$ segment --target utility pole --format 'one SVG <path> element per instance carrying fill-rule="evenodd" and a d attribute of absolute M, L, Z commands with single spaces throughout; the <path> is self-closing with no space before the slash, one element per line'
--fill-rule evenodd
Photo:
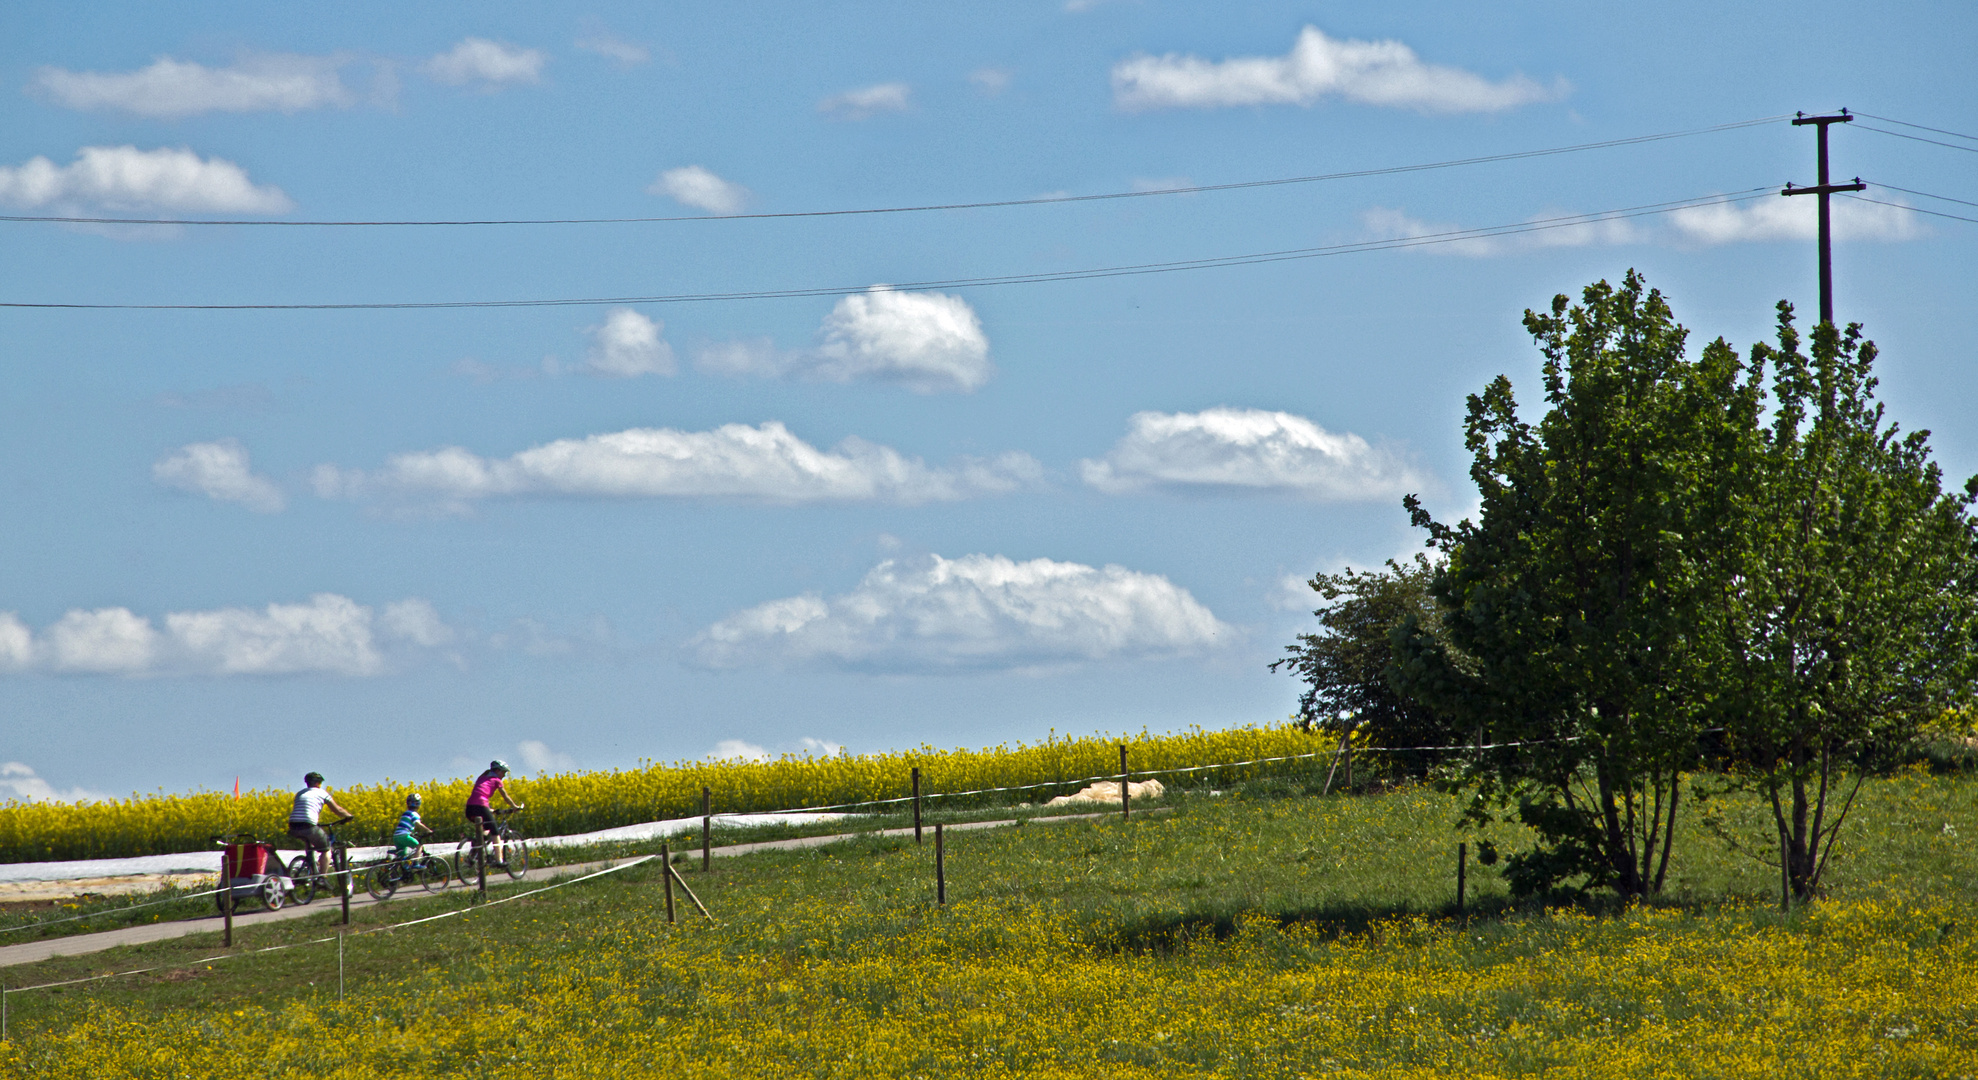
<path fill-rule="evenodd" d="M 1819 196 L 1818 217 L 1819 296 L 1821 322 L 1830 324 L 1834 322 L 1832 293 L 1830 195 L 1835 192 L 1862 191 L 1866 186 L 1857 175 L 1851 183 L 1833 184 L 1829 183 L 1828 149 L 1828 128 L 1831 124 L 1852 122 L 1853 117 L 1843 108 L 1838 115 L 1808 116 L 1801 111 L 1791 123 L 1795 126 L 1815 125 L 1817 130 L 1817 160 L 1818 180 L 1815 186 L 1801 188 L 1789 182 L 1781 195 L 1815 195 Z"/>

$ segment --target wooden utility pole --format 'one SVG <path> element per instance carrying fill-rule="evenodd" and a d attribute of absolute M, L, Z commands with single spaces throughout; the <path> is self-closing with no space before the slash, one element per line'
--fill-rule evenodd
<path fill-rule="evenodd" d="M 1800 112 L 1792 122 L 1794 126 L 1815 125 L 1817 133 L 1817 185 L 1809 187 L 1801 187 L 1788 183 L 1782 194 L 1787 196 L 1818 195 L 1818 265 L 1820 322 L 1833 324 L 1830 197 L 1833 192 L 1863 191 L 1866 185 L 1857 176 L 1851 183 L 1835 184 L 1829 183 L 1828 129 L 1831 124 L 1852 122 L 1853 117 L 1844 108 L 1838 115 L 1810 116 Z"/>

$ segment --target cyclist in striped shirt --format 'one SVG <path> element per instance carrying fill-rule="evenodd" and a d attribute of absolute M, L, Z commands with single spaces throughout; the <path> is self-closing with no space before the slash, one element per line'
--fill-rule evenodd
<path fill-rule="evenodd" d="M 328 876 L 330 839 L 319 823 L 322 809 L 326 806 L 345 820 L 355 817 L 337 802 L 323 786 L 324 778 L 320 773 L 312 771 L 305 776 L 305 788 L 296 794 L 288 821 L 288 832 L 291 838 L 302 841 L 306 852 L 315 852 L 318 874 Z"/>
<path fill-rule="evenodd" d="M 404 859 L 413 854 L 420 846 L 417 834 L 430 834 L 434 831 L 423 823 L 419 810 L 422 803 L 422 796 L 416 792 L 407 795 L 405 802 L 406 809 L 400 816 L 389 840 L 395 848 L 397 858 Z"/>

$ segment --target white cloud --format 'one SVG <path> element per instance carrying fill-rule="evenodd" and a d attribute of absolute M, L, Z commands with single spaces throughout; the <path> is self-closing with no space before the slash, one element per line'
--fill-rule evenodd
<path fill-rule="evenodd" d="M 128 674 L 272 675 L 315 672 L 353 676 L 374 676 L 386 670 L 386 659 L 378 647 L 372 610 L 342 596 L 323 592 L 300 604 L 270 604 L 258 611 L 243 608 L 167 613 L 161 631 L 151 620 L 122 607 L 69 611 L 36 638 L 13 614 L 0 614 L 0 670 L 42 670 L 67 673 Z M 426 601 L 413 599 L 388 606 L 382 626 L 388 638 L 430 647 L 451 640 L 453 635 Z"/>
<path fill-rule="evenodd" d="M 163 485 L 222 501 L 237 502 L 259 513 L 277 513 L 285 507 L 285 496 L 271 480 L 251 472 L 248 453 L 237 440 L 224 439 L 214 442 L 189 444 L 156 462 L 152 470 L 155 480 Z"/>
<path fill-rule="evenodd" d="M 995 372 L 988 339 L 974 310 L 960 297 L 930 292 L 901 292 L 877 284 L 864 293 L 843 297 L 819 326 L 819 346 L 810 350 L 778 350 L 767 337 L 711 345 L 696 352 L 696 367 L 712 374 L 845 382 L 860 381 L 893 382 L 919 393 L 972 392 L 988 382 Z"/>
<path fill-rule="evenodd" d="M 164 619 L 167 631 L 189 666 L 217 674 L 282 674 L 302 672 L 326 672 L 356 676 L 379 674 L 384 662 L 375 649 L 371 610 L 336 594 L 318 594 L 307 604 L 271 604 L 261 613 L 242 608 L 168 614 Z"/>
<path fill-rule="evenodd" d="M 650 62 L 650 51 L 643 45 L 619 38 L 612 34 L 600 32 L 575 40 L 576 47 L 613 61 L 621 67 L 631 67 Z"/>
<path fill-rule="evenodd" d="M 1164 577 L 1111 566 L 1100 568 L 1041 559 L 1018 563 L 1006 557 L 977 554 L 950 560 L 937 555 L 916 561 L 884 560 L 852 592 L 826 599 L 813 594 L 767 602 L 724 618 L 693 638 L 688 646 L 698 664 L 715 668 L 809 662 L 859 669 L 907 671 L 1037 667 L 1104 659 L 1130 659 L 1194 654 L 1210 649 L 1231 630 L 1187 592 Z"/>
<path fill-rule="evenodd" d="M 1673 225 L 1685 240 L 1707 244 L 1784 240 L 1811 240 L 1817 237 L 1817 196 L 1763 198 L 1743 203 L 1720 203 L 1677 210 L 1669 216 Z M 1832 202 L 1832 229 L 1835 240 L 1903 241 L 1919 237 L 1924 231 L 1916 215 L 1908 208 L 1842 198 Z"/>
<path fill-rule="evenodd" d="M 1085 482 L 1107 493 L 1125 493 L 1150 488 L 1213 488 L 1270 491 L 1322 501 L 1370 500 L 1397 497 L 1422 485 L 1424 481 L 1393 453 L 1371 446 L 1361 436 L 1328 432 L 1308 419 L 1283 412 L 1217 407 L 1196 414 L 1141 412 L 1129 418 L 1129 431 L 1103 459 L 1080 462 Z"/>
<path fill-rule="evenodd" d="M 38 656 L 45 651 L 47 665 L 57 671 L 97 673 L 124 673 L 141 671 L 150 667 L 158 651 L 159 635 L 148 619 L 136 615 L 127 608 L 118 607 L 89 611 L 71 610 L 45 632 L 44 647 L 36 650 Z"/>
<path fill-rule="evenodd" d="M 31 88 L 56 104 L 75 109 L 113 109 L 153 117 L 176 118 L 211 112 L 297 111 L 328 106 L 348 106 L 354 99 L 339 75 L 348 58 L 280 54 L 248 55 L 230 67 L 214 68 L 161 56 L 147 68 L 125 73 L 74 72 L 47 66 L 37 70 Z"/>
<path fill-rule="evenodd" d="M 0 203 L 25 208 L 53 206 L 92 206 L 117 210 L 164 209 L 203 212 L 279 213 L 292 209 L 293 204 L 278 187 L 254 185 L 240 166 L 220 158 L 202 159 L 188 148 L 142 151 L 127 145 L 82 148 L 73 163 L 60 167 L 40 155 L 17 167 L 0 166 Z"/>
<path fill-rule="evenodd" d="M 0 803 L 11 801 L 30 802 L 63 802 L 76 803 L 110 801 L 114 796 L 78 787 L 60 792 L 38 775 L 34 769 L 21 762 L 10 761 L 0 764 Z"/>
<path fill-rule="evenodd" d="M 553 750 L 543 742 L 535 740 L 526 740 L 517 744 L 516 753 L 526 772 L 540 776 L 573 771 L 577 766 L 575 759 L 568 754 Z"/>
<path fill-rule="evenodd" d="M 1652 236 L 1629 219 L 1601 219 L 1500 235 L 1469 237 L 1420 245 L 1423 250 L 1433 253 L 1475 257 L 1492 257 L 1546 249 L 1637 243 L 1648 241 Z M 1377 240 L 1429 238 L 1461 231 L 1463 227 L 1452 223 L 1433 223 L 1414 218 L 1398 208 L 1374 207 L 1359 214 L 1367 238 Z M 1564 211 L 1546 211 L 1528 220 L 1535 222 L 1570 216 Z"/>
<path fill-rule="evenodd" d="M 30 666 L 33 660 L 33 643 L 31 631 L 15 612 L 0 612 L 0 671 L 13 671 L 22 670 Z"/>
<path fill-rule="evenodd" d="M 812 751 L 823 756 L 838 756 L 844 753 L 844 748 L 842 744 L 826 740 L 821 740 L 809 737 L 801 737 L 800 742 L 805 749 Z"/>
<path fill-rule="evenodd" d="M 729 739 L 718 742 L 715 747 L 704 756 L 704 760 L 755 762 L 767 761 L 771 759 L 769 752 L 762 746 L 737 739 Z"/>
<path fill-rule="evenodd" d="M 880 113 L 905 111 L 911 107 L 911 89 L 907 84 L 894 82 L 853 89 L 823 99 L 818 106 L 818 111 L 837 119 L 864 120 Z"/>
<path fill-rule="evenodd" d="M 1496 83 L 1464 70 L 1424 63 L 1407 45 L 1397 41 L 1334 40 L 1310 24 L 1302 30 L 1290 52 L 1281 57 L 1237 57 L 1218 62 L 1172 53 L 1159 57 L 1139 53 L 1117 64 L 1111 73 L 1115 104 L 1128 111 L 1280 104 L 1310 105 L 1329 95 L 1368 105 L 1410 108 L 1425 112 L 1493 112 L 1564 97 L 1568 89 L 1562 79 L 1549 89 L 1520 74 Z"/>
<path fill-rule="evenodd" d="M 750 194 L 747 189 L 724 179 L 700 165 L 690 165 L 663 171 L 646 191 L 651 194 L 668 196 L 685 205 L 717 214 L 734 214 L 745 208 Z"/>
<path fill-rule="evenodd" d="M 506 84 L 539 82 L 546 57 L 540 50 L 523 48 L 482 38 L 467 37 L 448 52 L 436 55 L 425 62 L 424 69 L 433 80 L 450 85 L 461 85 L 479 81 L 484 89 L 493 90 Z"/>
<path fill-rule="evenodd" d="M 969 82 L 976 86 L 982 93 L 991 96 L 999 94 L 1007 88 L 1013 75 L 1009 70 L 990 67 L 984 67 L 971 72 L 968 77 Z"/>
<path fill-rule="evenodd" d="M 631 377 L 650 374 L 671 375 L 677 370 L 673 348 L 661 336 L 664 325 L 630 308 L 615 308 L 609 312 L 604 323 L 588 330 L 593 342 L 587 354 L 586 367 L 595 374 L 617 377 Z"/>
<path fill-rule="evenodd" d="M 642 428 L 547 443 L 502 459 L 483 458 L 459 447 L 396 455 L 376 474 L 319 466 L 315 481 L 319 496 L 351 498 L 373 494 L 436 499 L 459 510 L 470 500 L 499 496 L 570 496 L 608 498 L 729 497 L 784 503 L 879 501 L 911 504 L 1006 492 L 1036 482 L 1043 470 L 1031 457 L 1015 452 L 987 461 L 967 459 L 952 467 L 937 468 L 853 436 L 830 451 L 819 450 L 797 437 L 778 421 L 754 427 L 733 423 L 707 432 L 685 432 L 668 428 Z"/>
<path fill-rule="evenodd" d="M 422 647 L 437 647 L 452 642 L 456 635 L 454 630 L 444 623 L 431 603 L 421 598 L 412 598 L 386 605 L 380 623 L 382 631 L 390 637 L 407 641 Z"/>

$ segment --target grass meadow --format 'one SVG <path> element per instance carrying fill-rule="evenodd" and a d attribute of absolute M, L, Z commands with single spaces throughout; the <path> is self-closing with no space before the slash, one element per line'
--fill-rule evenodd
<path fill-rule="evenodd" d="M 680 923 L 667 925 L 654 864 L 451 920 L 347 939 L 341 998 L 335 945 L 315 945 L 203 965 L 217 942 L 190 939 L 0 971 L 11 985 L 159 964 L 160 973 L 9 996 L 13 1039 L 0 1049 L 0 1075 L 47 1077 L 315 1076 L 1036 1077 L 1819 1076 L 1942 1077 L 1978 1074 L 1978 875 L 1969 838 L 1978 835 L 1978 781 L 1920 773 L 1870 782 L 1848 826 L 1825 901 L 1782 915 L 1772 870 L 1725 843 L 1762 820 L 1749 800 L 1719 797 L 1714 830 L 1693 818 L 1676 854 L 1668 897 L 1654 905 L 1608 910 L 1513 903 L 1494 872 L 1472 866 L 1467 912 L 1455 913 L 1454 800 L 1424 788 L 1322 798 L 1289 781 L 1175 795 L 1161 814 L 948 834 L 948 906 L 934 904 L 933 845 L 870 835 L 821 848 L 680 865 L 719 921 L 709 924 L 682 901 Z M 364 909 L 356 929 L 466 905 L 458 894 Z M 334 929 L 323 915 L 254 929 L 247 948 L 320 937 Z M 1525 839 L 1507 828 L 1492 837 L 1510 850 Z"/>

